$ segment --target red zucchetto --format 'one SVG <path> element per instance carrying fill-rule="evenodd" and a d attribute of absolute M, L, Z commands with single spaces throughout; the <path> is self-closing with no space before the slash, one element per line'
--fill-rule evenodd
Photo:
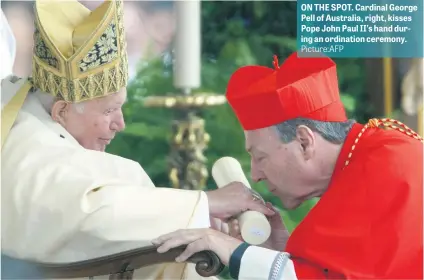
<path fill-rule="evenodd" d="M 320 121 L 339 122 L 348 120 L 339 95 L 338 82 L 335 63 L 329 57 L 300 58 L 297 53 L 292 53 L 279 68 L 278 61 L 274 56 L 274 69 L 262 66 L 246 66 L 239 69 L 232 75 L 229 81 L 226 94 L 227 99 L 239 120 L 244 130 L 253 130 L 271 126 L 292 119 L 301 117 Z"/>

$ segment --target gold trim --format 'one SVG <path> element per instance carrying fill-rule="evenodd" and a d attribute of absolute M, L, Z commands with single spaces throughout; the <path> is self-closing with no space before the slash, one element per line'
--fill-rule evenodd
<path fill-rule="evenodd" d="M 403 123 L 399 121 L 393 119 L 387 118 L 382 119 L 370 119 L 367 124 L 366 123 L 358 134 L 352 146 L 344 165 L 343 169 L 348 166 L 353 155 L 357 144 L 364 133 L 368 128 L 384 128 L 382 129 L 388 128 L 396 130 L 423 143 L 424 143 L 424 139 L 417 133 L 415 132 Z"/>
<path fill-rule="evenodd" d="M 384 97 L 384 113 L 386 117 L 391 117 L 393 110 L 393 75 L 392 58 L 388 57 L 384 57 L 383 60 L 383 75 Z"/>
<path fill-rule="evenodd" d="M 17 93 L 4 108 L 1 113 L 1 148 L 2 148 L 13 125 L 21 108 L 23 105 L 29 91 L 32 87 L 32 84 L 27 80 L 24 85 L 19 89 Z"/>
<path fill-rule="evenodd" d="M 179 95 L 157 96 L 150 96 L 143 99 L 143 103 L 145 107 L 161 107 L 174 108 L 172 107 L 181 108 L 201 108 L 205 106 L 212 106 L 221 105 L 226 103 L 226 98 L 224 95 L 204 93 L 199 93 L 194 95 Z"/>
<path fill-rule="evenodd" d="M 74 102 L 76 103 L 107 96 L 116 93 L 122 88 L 126 86 L 128 80 L 127 65 L 124 61 L 118 61 L 114 67 L 115 72 L 113 77 L 111 73 L 111 69 L 105 69 L 100 73 L 98 69 L 97 73 L 84 77 L 70 80 L 68 77 L 59 76 L 52 73 L 45 69 L 37 63 L 33 63 L 33 72 L 34 74 L 33 79 L 35 86 L 43 91 L 59 97 L 68 102 Z M 103 91 L 101 94 L 93 94 L 93 90 L 90 89 L 90 85 L 96 87 L 96 83 L 90 84 L 89 79 L 100 74 L 103 80 L 108 79 L 114 82 L 102 87 Z M 56 94 L 61 90 L 59 95 L 55 95 L 50 91 L 53 87 Z M 72 87 L 73 92 L 68 91 Z M 47 79 L 47 84 L 43 82 Z M 38 76 L 42 75 L 43 79 Z M 104 92 L 107 88 L 108 92 Z M 57 78 L 57 84 L 55 78 Z M 38 66 L 39 68 L 35 70 Z M 43 74 L 38 73 L 43 72 Z"/>

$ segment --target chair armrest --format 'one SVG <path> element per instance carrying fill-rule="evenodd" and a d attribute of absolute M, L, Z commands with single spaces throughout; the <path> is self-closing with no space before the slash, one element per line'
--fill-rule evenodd
<path fill-rule="evenodd" d="M 131 279 L 134 270 L 147 266 L 164 263 L 171 263 L 175 262 L 175 258 L 185 250 L 186 246 L 182 246 L 177 248 L 172 249 L 165 253 L 158 253 L 155 246 L 150 246 L 130 250 L 110 255 L 87 260 L 69 263 L 50 263 L 36 262 L 29 260 L 25 260 L 9 259 L 8 263 L 13 265 L 15 264 L 24 266 L 31 269 L 27 270 L 15 270 L 21 274 L 12 278 L 19 279 L 40 278 L 49 279 L 77 278 L 84 277 L 93 277 L 97 276 L 110 275 L 110 279 Z M 196 271 L 200 276 L 205 277 L 216 276 L 223 270 L 224 266 L 218 256 L 213 251 L 203 251 L 193 255 L 186 262 L 196 264 Z M 7 270 L 12 267 L 2 263 L 2 273 L 11 274 Z"/>

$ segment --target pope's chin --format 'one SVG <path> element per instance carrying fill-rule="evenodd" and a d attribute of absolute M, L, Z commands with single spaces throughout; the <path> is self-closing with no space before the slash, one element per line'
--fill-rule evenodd
<path fill-rule="evenodd" d="M 98 141 L 96 141 L 91 149 L 94 150 L 103 152 L 105 151 L 108 144 L 110 144 L 111 140 L 112 139 L 107 139 L 99 138 Z"/>
<path fill-rule="evenodd" d="M 99 146 L 96 150 L 101 152 L 105 152 L 106 148 L 106 145 L 99 145 Z"/>

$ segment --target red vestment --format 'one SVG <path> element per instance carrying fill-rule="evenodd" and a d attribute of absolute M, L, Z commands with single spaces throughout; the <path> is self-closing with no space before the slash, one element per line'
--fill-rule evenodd
<path fill-rule="evenodd" d="M 318 203 L 293 232 L 285 250 L 290 253 L 298 279 L 423 279 L 423 143 L 396 130 L 384 130 L 380 128 L 367 128 L 358 141 L 348 165 L 344 167 L 352 146 L 363 126 L 356 123 L 348 136 L 342 149 L 329 187 Z"/>
<path fill-rule="evenodd" d="M 373 120 L 366 126 L 355 124 L 346 139 L 340 154 L 329 187 L 318 203 L 292 233 L 286 248 L 294 264 L 296 274 L 299 279 L 323 279 L 327 278 L 348 279 L 423 279 L 423 143 L 419 136 L 406 128 L 387 130 L 378 127 L 390 126 L 397 121 L 391 120 L 378 121 Z M 336 65 L 329 57 L 301 58 L 295 53 L 288 57 L 280 67 L 276 59 L 274 63 L 276 69 L 259 66 L 250 66 L 242 67 L 233 74 L 228 84 L 227 98 L 245 131 L 254 130 L 272 126 L 296 118 L 303 118 L 326 122 L 346 122 L 347 118 L 339 94 Z"/>

